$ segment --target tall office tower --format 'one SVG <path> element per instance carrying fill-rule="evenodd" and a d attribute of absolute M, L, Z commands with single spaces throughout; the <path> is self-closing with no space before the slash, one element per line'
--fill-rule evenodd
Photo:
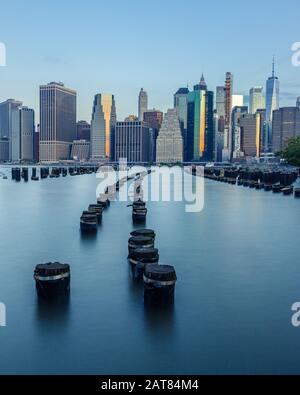
<path fill-rule="evenodd" d="M 225 87 L 223 86 L 218 86 L 216 89 L 216 111 L 218 115 L 219 118 L 222 117 L 225 119 Z"/>
<path fill-rule="evenodd" d="M 248 113 L 248 107 L 246 106 L 237 106 L 233 108 L 232 113 L 232 127 L 231 125 L 232 130 L 233 142 L 232 141 L 233 158 L 236 159 L 240 157 L 241 157 L 241 146 L 240 139 L 241 141 L 240 125 L 240 121 L 239 123 L 242 114 L 244 114 Z"/>
<path fill-rule="evenodd" d="M 274 111 L 273 116 L 273 126 L 272 151 L 275 153 L 282 150 L 285 146 L 288 139 L 300 136 L 300 108 L 296 107 L 284 107 Z"/>
<path fill-rule="evenodd" d="M 34 144 L 35 122 L 35 117 L 34 110 L 26 107 L 21 107 L 19 110 L 19 122 L 20 134 L 19 132 L 20 138 L 20 159 L 24 161 L 34 161 Z"/>
<path fill-rule="evenodd" d="M 86 140 L 82 139 L 80 140 L 74 140 L 72 144 L 71 153 L 71 157 L 73 160 L 84 161 L 88 160 L 90 155 L 90 142 Z"/>
<path fill-rule="evenodd" d="M 176 109 L 168 109 L 161 126 L 157 140 L 156 161 L 159 163 L 174 163 L 183 161 L 183 141 L 180 123 Z"/>
<path fill-rule="evenodd" d="M 193 91 L 188 93 L 188 111 L 187 134 L 187 161 L 212 160 L 214 148 L 214 126 L 213 103 L 213 92 L 207 91 L 207 87 L 204 78 L 202 76 L 199 84 L 195 85 Z"/>
<path fill-rule="evenodd" d="M 143 121 L 144 116 L 144 112 L 147 111 L 148 107 L 148 97 L 147 92 L 144 91 L 142 87 L 139 94 L 138 105 L 138 115 L 139 121 Z"/>
<path fill-rule="evenodd" d="M 149 132 L 149 127 L 145 122 L 141 121 L 125 121 L 123 122 L 117 122 L 115 128 L 115 155 L 114 159 L 117 163 L 122 159 L 126 159 L 128 163 L 141 163 L 145 162 L 148 163 L 150 159 L 150 152 L 151 136 Z"/>
<path fill-rule="evenodd" d="M 188 102 L 188 97 L 189 89 L 187 88 L 179 88 L 177 92 L 174 95 L 174 107 L 177 111 L 179 120 L 180 122 L 181 130 L 183 138 L 184 150 L 184 157 L 186 160 L 187 156 L 187 124 Z"/>
<path fill-rule="evenodd" d="M 18 154 L 19 142 L 20 138 L 19 133 L 19 109 L 22 105 L 22 102 L 12 99 L 8 99 L 7 101 L 0 103 L 0 139 L 4 141 L 3 145 L 5 148 L 4 152 L 6 152 L 7 144 L 8 142 L 8 157 L 4 160 L 10 161 L 15 160 L 19 160 Z"/>
<path fill-rule="evenodd" d="M 255 114 L 258 109 L 262 109 L 265 108 L 265 101 L 263 95 L 263 87 L 259 86 L 255 87 L 253 87 L 250 89 L 249 96 L 249 113 L 251 114 Z"/>
<path fill-rule="evenodd" d="M 261 138 L 262 132 L 262 128 L 264 124 L 262 117 L 262 113 L 258 112 L 255 114 L 242 114 L 239 121 L 240 125 L 241 135 L 240 146 L 241 144 L 241 150 L 243 154 L 246 158 L 250 158 L 259 157 L 261 152 L 261 144 L 262 140 Z"/>
<path fill-rule="evenodd" d="M 268 78 L 266 85 L 266 123 L 267 121 L 266 135 L 264 139 L 264 148 L 265 152 L 269 152 L 272 148 L 272 129 L 273 111 L 278 110 L 279 108 L 279 82 L 278 77 L 275 76 L 275 62 L 273 57 L 272 76 Z"/>
<path fill-rule="evenodd" d="M 223 159 L 224 161 L 229 160 L 231 159 L 232 149 L 232 144 L 231 121 L 232 103 L 233 81 L 233 75 L 229 72 L 226 73 L 225 88 L 225 111 L 224 134 L 224 142 Z"/>
<path fill-rule="evenodd" d="M 144 114 L 144 122 L 146 122 L 150 129 L 151 139 L 150 138 L 151 143 L 150 148 L 150 161 L 155 163 L 156 159 L 156 143 L 157 137 L 163 121 L 163 112 L 154 109 L 152 110 L 147 110 Z"/>
<path fill-rule="evenodd" d="M 300 108 L 300 97 L 298 97 L 296 103 L 296 107 L 299 108 Z"/>
<path fill-rule="evenodd" d="M 76 137 L 76 91 L 65 87 L 62 83 L 51 82 L 50 84 L 40 86 L 40 161 L 45 162 L 54 162 L 70 158 L 70 149 L 72 142 Z"/>
<path fill-rule="evenodd" d="M 9 155 L 9 143 L 8 138 L 3 137 L 5 138 L 0 138 L 0 162 L 4 162 L 8 161 Z"/>
<path fill-rule="evenodd" d="M 244 96 L 239 94 L 233 94 L 232 97 L 232 110 L 235 107 L 240 107 L 244 106 Z"/>
<path fill-rule="evenodd" d="M 90 133 L 91 127 L 89 123 L 83 120 L 77 122 L 77 140 L 85 140 L 90 141 Z"/>
<path fill-rule="evenodd" d="M 99 94 L 95 95 L 92 113 L 91 130 L 91 158 L 95 160 L 99 160 L 113 157 L 114 139 L 114 129 L 116 122 L 116 108 L 115 104 L 114 95 L 110 94 Z"/>

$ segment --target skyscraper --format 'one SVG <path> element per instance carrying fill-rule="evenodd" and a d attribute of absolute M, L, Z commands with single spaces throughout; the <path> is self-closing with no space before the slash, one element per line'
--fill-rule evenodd
<path fill-rule="evenodd" d="M 35 117 L 34 110 L 26 107 L 21 107 L 19 110 L 19 117 L 20 139 L 20 159 L 24 161 L 34 161 L 34 144 L 35 122 Z"/>
<path fill-rule="evenodd" d="M 164 162 L 169 163 L 183 162 L 183 141 L 179 118 L 178 119 L 178 114 L 176 109 L 169 109 L 165 115 L 163 122 L 158 135 L 156 147 L 157 147 L 156 156 L 156 161 L 160 163 Z"/>
<path fill-rule="evenodd" d="M 147 111 L 148 107 L 148 97 L 147 92 L 144 91 L 142 87 L 139 94 L 138 105 L 138 117 L 140 121 L 143 121 L 144 117 L 144 112 Z"/>
<path fill-rule="evenodd" d="M 224 134 L 224 141 L 223 160 L 226 160 L 225 161 L 230 159 L 232 154 L 232 140 L 233 142 L 231 127 L 232 100 L 233 84 L 233 75 L 229 72 L 226 73 L 225 88 L 225 111 Z"/>
<path fill-rule="evenodd" d="M 222 117 L 225 119 L 225 87 L 223 86 L 218 86 L 216 89 L 216 110 L 219 118 Z"/>
<path fill-rule="evenodd" d="M 110 94 L 99 94 L 95 95 L 92 113 L 91 128 L 91 158 L 98 160 L 113 157 L 114 135 L 114 129 L 116 122 L 116 110 L 114 96 Z"/>
<path fill-rule="evenodd" d="M 85 140 L 90 141 L 90 131 L 91 127 L 89 123 L 85 121 L 82 120 L 77 122 L 77 140 Z"/>
<path fill-rule="evenodd" d="M 188 94 L 188 111 L 187 134 L 187 160 L 191 161 L 206 160 L 212 160 L 214 148 L 214 126 L 213 103 L 213 92 L 207 91 L 207 87 L 203 75 L 202 75 L 200 83 L 194 86 L 194 90 Z"/>
<path fill-rule="evenodd" d="M 278 77 L 275 76 L 275 62 L 273 57 L 272 76 L 268 78 L 266 85 L 266 119 L 267 125 L 266 130 L 266 134 L 264 138 L 264 148 L 265 152 L 269 152 L 271 150 L 272 140 L 272 128 L 273 112 L 279 108 L 279 82 Z"/>
<path fill-rule="evenodd" d="M 257 86 L 251 88 L 249 94 L 249 113 L 254 114 L 255 114 L 258 109 L 263 109 L 265 106 L 265 101 L 263 95 L 263 87 L 259 86 Z"/>
<path fill-rule="evenodd" d="M 184 158 L 188 157 L 187 156 L 187 125 L 188 103 L 188 97 L 189 89 L 187 88 L 180 88 L 174 95 L 174 107 L 177 111 L 178 116 L 180 123 L 183 140 L 184 148 Z"/>
<path fill-rule="evenodd" d="M 76 137 L 76 91 L 65 87 L 62 83 L 51 82 L 49 84 L 40 86 L 40 161 L 45 162 L 55 162 L 61 160 L 70 158 L 70 150 L 72 142 Z"/>
<path fill-rule="evenodd" d="M 265 117 L 264 110 L 260 110 L 255 114 L 242 114 L 239 121 L 240 125 L 241 135 L 241 150 L 244 156 L 247 158 L 259 157 L 261 152 L 262 134 L 264 128 L 265 122 Z"/>
<path fill-rule="evenodd" d="M 239 94 L 233 94 L 232 97 L 232 110 L 235 107 L 239 107 L 244 106 L 244 96 Z"/>
<path fill-rule="evenodd" d="M 114 160 L 118 162 L 122 159 L 126 159 L 128 163 L 134 163 L 149 162 L 150 158 L 150 152 L 151 136 L 149 132 L 149 127 L 145 122 L 137 121 L 126 121 L 122 122 L 117 122 L 115 128 L 115 147 L 114 151 L 115 153 Z"/>
<path fill-rule="evenodd" d="M 272 151 L 275 153 L 282 150 L 285 146 L 288 139 L 300 136 L 300 108 L 294 107 L 284 107 L 274 111 L 273 116 L 273 123 L 272 128 L 273 132 L 272 137 Z"/>
<path fill-rule="evenodd" d="M 300 108 L 300 97 L 298 97 L 296 103 L 296 107 L 299 108 Z"/>
<path fill-rule="evenodd" d="M 241 155 L 241 136 L 240 123 L 240 119 L 242 115 L 248 113 L 248 107 L 246 106 L 238 106 L 233 108 L 232 113 L 232 124 L 231 129 L 232 127 L 233 145 L 232 149 L 233 151 L 233 158 L 239 158 Z"/>
<path fill-rule="evenodd" d="M 22 102 L 12 99 L 8 99 L 7 101 L 0 103 L 0 139 L 4 141 L 3 145 L 5 146 L 8 142 L 8 151 L 8 155 L 6 159 L 10 161 L 15 160 L 19 160 L 20 133 L 19 120 L 19 109 L 22 105 Z"/>

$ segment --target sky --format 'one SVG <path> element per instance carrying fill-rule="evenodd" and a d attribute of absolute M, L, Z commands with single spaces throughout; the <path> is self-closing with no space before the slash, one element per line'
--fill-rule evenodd
<path fill-rule="evenodd" d="M 267 0 L 236 1 L 170 0 L 86 0 L 82 1 L 56 0 L 47 2 L 13 0 L 0 3 L 0 41 L 6 45 L 7 66 L 0 68 L 0 102 L 10 98 L 21 100 L 23 104 L 36 109 L 38 122 L 39 98 L 39 85 L 54 81 L 61 81 L 68 87 L 77 90 L 77 118 L 90 121 L 93 98 L 96 93 L 111 93 L 115 95 L 118 119 L 122 120 L 127 115 L 137 113 L 137 99 L 141 86 L 147 91 L 149 98 L 149 107 L 165 111 L 173 105 L 173 95 L 179 87 L 196 84 L 203 72 L 209 89 L 215 91 L 215 86 L 224 84 L 226 71 L 231 71 L 234 76 L 234 93 L 247 95 L 252 86 L 261 85 L 265 87 L 265 82 L 271 73 L 272 55 L 276 56 L 276 73 L 280 80 L 280 105 L 295 105 L 296 97 L 300 95 L 300 67 L 292 66 L 292 43 L 300 41 L 300 0 L 286 0 L 282 2 Z"/>

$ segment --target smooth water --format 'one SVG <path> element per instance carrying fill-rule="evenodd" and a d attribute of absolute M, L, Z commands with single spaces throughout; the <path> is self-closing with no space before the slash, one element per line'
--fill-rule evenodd
<path fill-rule="evenodd" d="M 265 374 L 300 373 L 300 330 L 291 325 L 291 305 L 300 300 L 300 199 L 205 180 L 205 208 L 201 213 L 185 214 L 184 203 L 148 203 L 147 226 L 157 231 L 157 242 L 162 262 L 175 265 L 178 278 L 174 308 L 167 311 L 148 311 L 143 304 L 143 286 L 132 282 L 127 262 L 127 243 L 129 232 L 133 229 L 130 210 L 124 202 L 114 202 L 104 214 L 103 223 L 96 238 L 82 238 L 79 229 L 79 218 L 82 210 L 95 201 L 96 175 L 80 176 L 21 183 L 0 179 L 1 224 L 0 229 L 0 301 L 7 306 L 7 327 L 0 327 L 0 373 L 7 374 Z M 36 295 L 33 271 L 36 264 L 55 260 L 67 263 L 71 266 L 71 297 L 69 302 L 59 308 L 39 304 Z"/>

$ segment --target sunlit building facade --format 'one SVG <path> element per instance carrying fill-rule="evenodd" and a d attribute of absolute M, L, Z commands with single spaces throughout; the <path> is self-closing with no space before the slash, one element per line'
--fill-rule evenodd
<path fill-rule="evenodd" d="M 114 135 L 114 130 L 116 122 L 116 109 L 115 104 L 114 95 L 110 94 L 98 94 L 95 95 L 92 113 L 91 128 L 91 158 L 95 160 L 102 160 L 108 158 L 113 157 Z"/>

